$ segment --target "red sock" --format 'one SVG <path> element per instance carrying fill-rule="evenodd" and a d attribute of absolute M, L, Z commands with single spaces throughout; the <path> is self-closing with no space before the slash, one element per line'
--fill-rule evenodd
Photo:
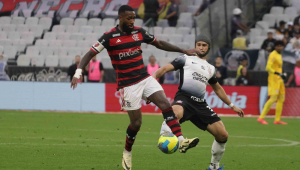
<path fill-rule="evenodd" d="M 131 151 L 132 149 L 132 145 L 134 144 L 135 138 L 139 130 L 138 128 L 138 130 L 134 129 L 130 124 L 127 129 L 126 141 L 125 148 L 127 151 Z"/>
<path fill-rule="evenodd" d="M 177 137 L 182 136 L 181 127 L 178 120 L 175 115 L 173 111 L 172 107 L 171 107 L 167 109 L 162 112 L 165 119 L 166 123 L 170 128 L 171 129 L 173 134 L 177 136 Z"/>

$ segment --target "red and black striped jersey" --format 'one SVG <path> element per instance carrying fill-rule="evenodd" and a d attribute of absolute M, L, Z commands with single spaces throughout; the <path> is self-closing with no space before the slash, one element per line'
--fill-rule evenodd
<path fill-rule="evenodd" d="M 91 50 L 97 54 L 102 50 L 98 48 L 102 45 L 105 49 L 106 48 L 111 60 L 113 67 L 117 74 L 117 80 L 118 88 L 126 87 L 139 82 L 148 77 L 149 75 L 145 67 L 143 60 L 141 47 L 141 43 L 151 43 L 155 41 L 156 37 L 148 33 L 147 31 L 140 27 L 134 27 L 133 31 L 129 35 L 119 30 L 118 25 L 116 27 L 105 33 L 103 35 L 98 41 L 98 42 L 91 47 Z"/>

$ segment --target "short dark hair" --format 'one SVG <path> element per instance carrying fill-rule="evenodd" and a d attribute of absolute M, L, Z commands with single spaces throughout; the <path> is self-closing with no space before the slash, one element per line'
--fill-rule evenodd
<path fill-rule="evenodd" d="M 134 11 L 133 8 L 127 5 L 123 5 L 119 8 L 118 13 L 119 16 L 121 14 L 126 12 L 124 11 Z"/>
<path fill-rule="evenodd" d="M 284 46 L 284 42 L 280 40 L 278 40 L 275 42 L 275 46 L 281 45 Z"/>

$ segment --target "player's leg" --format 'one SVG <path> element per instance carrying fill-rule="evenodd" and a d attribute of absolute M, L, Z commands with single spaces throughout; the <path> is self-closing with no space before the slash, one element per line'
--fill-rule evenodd
<path fill-rule="evenodd" d="M 178 105 L 173 105 L 172 107 L 175 115 L 179 121 L 183 116 L 184 110 L 182 106 Z M 172 133 L 172 131 L 168 125 L 167 126 L 166 121 L 163 121 L 161 128 L 160 133 L 161 134 L 166 131 Z"/>
<path fill-rule="evenodd" d="M 269 111 L 273 103 L 275 103 L 278 97 L 278 95 L 271 95 L 269 99 L 266 103 L 260 116 L 257 120 L 259 123 L 264 124 L 268 124 L 264 119 L 267 114 Z"/>
<path fill-rule="evenodd" d="M 280 120 L 281 118 L 282 111 L 283 107 L 283 104 L 285 100 L 285 89 L 283 81 L 280 83 L 280 87 L 279 94 L 276 106 L 275 119 L 274 124 L 281 124 L 286 125 L 287 123 Z"/>
<path fill-rule="evenodd" d="M 223 125 L 222 121 L 218 121 L 214 123 L 207 126 L 207 131 L 212 134 L 215 138 L 215 139 L 213 142 L 211 152 L 212 154 L 211 163 L 208 169 L 209 170 L 222 170 L 222 167 L 219 166 L 219 164 L 222 158 L 225 151 L 225 145 L 227 141 L 228 137 L 228 133 L 225 128 L 224 123 Z"/>

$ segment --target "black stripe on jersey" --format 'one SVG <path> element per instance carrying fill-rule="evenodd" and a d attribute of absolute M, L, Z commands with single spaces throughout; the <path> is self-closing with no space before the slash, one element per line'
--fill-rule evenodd
<path fill-rule="evenodd" d="M 148 75 L 148 73 L 146 69 L 146 67 L 142 67 L 144 68 L 139 69 L 126 73 L 118 73 L 118 78 L 119 78 L 134 77 L 139 75 L 146 74 Z"/>
<path fill-rule="evenodd" d="M 143 59 L 139 60 L 137 62 L 133 62 L 128 64 L 116 64 L 118 68 L 118 70 L 124 70 L 128 69 L 142 65 L 144 65 L 143 60 Z"/>
<path fill-rule="evenodd" d="M 112 46 L 107 47 L 107 51 L 111 51 L 118 50 L 126 49 L 130 47 L 130 48 L 137 47 L 141 46 L 142 41 L 138 41 L 134 42 L 124 43 L 114 46 L 110 47 Z"/>

